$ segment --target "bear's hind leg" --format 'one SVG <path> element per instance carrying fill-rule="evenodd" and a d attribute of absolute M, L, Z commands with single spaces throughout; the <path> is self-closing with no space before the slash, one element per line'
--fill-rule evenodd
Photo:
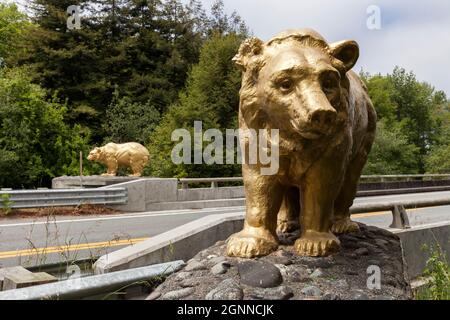
<path fill-rule="evenodd" d="M 130 162 L 130 165 L 132 172 L 133 173 L 128 176 L 136 177 L 140 177 L 142 175 L 143 167 L 144 169 L 143 161 L 139 161 L 139 160 L 135 162 L 132 159 Z"/>
<path fill-rule="evenodd" d="M 365 145 L 361 149 L 361 150 L 349 164 L 347 170 L 344 182 L 342 186 L 339 194 L 335 201 L 334 217 L 333 221 L 332 232 L 338 234 L 358 232 L 359 230 L 358 224 L 352 221 L 350 217 L 350 212 L 349 210 L 352 205 L 357 192 L 358 182 L 362 171 L 367 159 L 373 140 L 371 136 L 369 136 Z"/>
<path fill-rule="evenodd" d="M 283 200 L 279 213 L 278 212 L 277 231 L 279 233 L 283 233 L 292 232 L 300 228 L 299 222 L 300 206 L 300 192 L 298 187 L 289 187 L 286 191 Z"/>

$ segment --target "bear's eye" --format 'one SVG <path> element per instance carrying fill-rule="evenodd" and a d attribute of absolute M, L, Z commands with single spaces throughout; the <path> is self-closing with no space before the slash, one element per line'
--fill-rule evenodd
<path fill-rule="evenodd" d="M 293 81 L 290 79 L 285 79 L 281 81 L 280 86 L 281 90 L 286 92 L 291 90 L 293 87 Z"/>
<path fill-rule="evenodd" d="M 325 91 L 331 91 L 338 87 L 339 78 L 333 73 L 329 72 L 325 72 L 327 73 L 323 74 L 321 83 L 324 90 Z"/>

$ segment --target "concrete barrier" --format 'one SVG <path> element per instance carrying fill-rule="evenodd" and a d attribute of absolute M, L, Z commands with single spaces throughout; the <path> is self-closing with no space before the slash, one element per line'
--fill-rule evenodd
<path fill-rule="evenodd" d="M 119 187 L 126 188 L 128 192 L 128 199 L 127 204 L 110 206 L 113 208 L 119 210 L 131 212 L 139 212 L 148 211 L 152 203 L 161 203 L 177 201 L 177 191 L 178 181 L 176 178 L 170 179 L 147 178 L 126 182 L 100 188 L 101 189 L 117 188 Z"/>
<path fill-rule="evenodd" d="M 231 213 L 229 214 L 211 215 L 189 223 L 141 242 L 113 252 L 99 258 L 94 265 L 94 273 L 99 274 L 139 267 L 176 260 L 182 260 L 187 261 L 200 251 L 214 244 L 218 241 L 227 239 L 232 234 L 242 229 L 243 225 L 243 213 Z"/>
<path fill-rule="evenodd" d="M 64 299 L 88 299 L 97 295 L 111 293 L 120 289 L 124 290 L 124 287 L 154 278 L 170 274 L 177 271 L 184 266 L 184 261 L 175 261 L 167 263 L 110 273 L 111 274 L 91 276 L 83 278 L 78 278 L 31 287 L 0 292 L 0 300 L 33 300 Z"/>
<path fill-rule="evenodd" d="M 415 278 L 422 273 L 426 265 L 427 260 L 430 255 L 430 248 L 434 246 L 435 248 L 437 244 L 446 256 L 448 261 L 450 261 L 450 225 L 449 221 L 444 223 L 437 223 L 405 230 L 399 230 L 393 231 L 400 237 L 402 244 L 404 257 L 407 264 L 407 272 L 411 279 Z"/>
<path fill-rule="evenodd" d="M 113 252 L 101 257 L 94 265 L 94 272 L 98 274 L 131 268 L 135 268 L 179 259 L 186 261 L 218 241 L 225 240 L 232 234 L 241 230 L 243 225 L 243 213 L 231 213 L 227 214 L 213 215 L 202 218 L 139 243 Z M 429 255 L 427 251 L 420 250 L 423 245 L 430 246 L 437 243 L 444 249 L 450 262 L 450 222 L 430 225 L 403 230 L 388 229 L 392 232 L 398 234 L 401 240 L 404 258 L 408 266 L 407 271 L 410 278 L 415 278 L 422 273 Z"/>

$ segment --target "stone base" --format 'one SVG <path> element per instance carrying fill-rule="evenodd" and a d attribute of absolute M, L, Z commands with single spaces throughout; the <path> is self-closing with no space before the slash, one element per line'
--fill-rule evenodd
<path fill-rule="evenodd" d="M 279 250 L 265 257 L 254 259 L 233 258 L 225 256 L 226 244 L 223 240 L 211 247 L 198 253 L 184 268 L 168 277 L 147 299 L 155 299 L 246 300 L 263 299 L 272 300 L 281 299 L 312 300 L 361 300 L 374 299 L 391 300 L 412 298 L 410 286 L 405 272 L 406 267 L 402 257 L 402 251 L 399 238 L 386 230 L 360 224 L 361 231 L 357 234 L 343 235 L 339 237 L 342 247 L 340 252 L 334 256 L 318 258 L 296 256 L 292 246 L 298 234 L 285 234 L 280 236 L 280 245 Z M 380 271 L 380 288 L 369 289 L 367 283 L 377 284 L 367 279 L 373 275 L 378 266 Z"/>

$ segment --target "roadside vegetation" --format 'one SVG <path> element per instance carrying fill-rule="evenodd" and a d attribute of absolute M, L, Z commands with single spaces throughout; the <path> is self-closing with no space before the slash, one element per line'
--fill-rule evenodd
<path fill-rule="evenodd" d="M 427 262 L 426 268 L 423 274 L 423 278 L 427 280 L 427 283 L 424 287 L 420 288 L 416 294 L 416 299 L 421 300 L 450 300 L 450 267 L 445 254 L 438 245 L 430 250 L 430 256 Z"/>

